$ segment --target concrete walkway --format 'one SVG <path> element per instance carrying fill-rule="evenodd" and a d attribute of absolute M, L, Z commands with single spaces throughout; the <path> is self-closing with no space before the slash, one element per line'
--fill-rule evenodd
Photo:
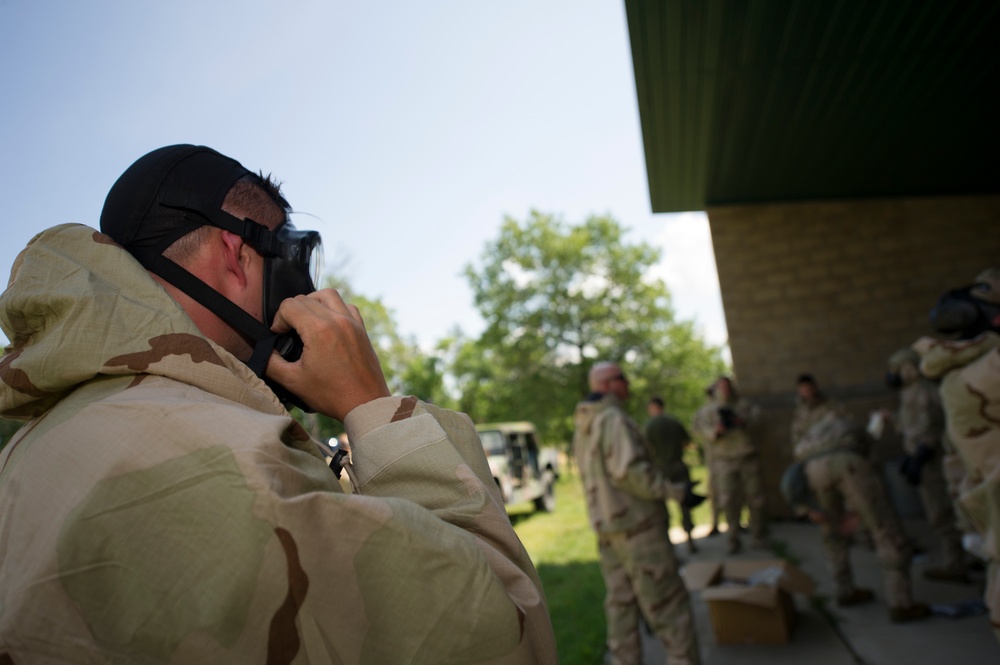
<path fill-rule="evenodd" d="M 955 665 L 1000 663 L 1000 643 L 995 638 L 986 615 L 951 618 L 936 616 L 906 624 L 891 624 L 884 603 L 879 565 L 874 553 L 867 548 L 855 546 L 850 553 L 857 585 L 873 589 L 877 602 L 850 608 L 839 608 L 831 601 L 825 604 L 826 612 L 814 607 L 806 597 L 795 597 L 798 614 L 790 644 L 781 646 L 724 646 L 715 644 L 707 608 L 697 592 L 691 595 L 703 665 L 785 664 L 834 665 Z M 823 552 L 818 528 L 809 524 L 787 522 L 771 525 L 771 538 L 776 544 L 775 551 L 745 549 L 736 559 L 772 558 L 783 550 L 798 560 L 798 566 L 816 582 L 816 596 L 833 597 L 832 583 Z M 906 521 L 907 532 L 930 553 L 916 557 L 912 569 L 915 600 L 926 603 L 953 603 L 980 598 L 985 573 L 972 573 L 973 584 L 961 585 L 926 581 L 921 571 L 932 563 L 938 552 L 926 521 Z M 719 561 L 725 559 L 726 539 L 724 534 L 708 537 L 695 532 L 699 553 L 688 555 L 683 531 L 671 533 L 681 563 L 689 561 Z M 644 638 L 645 663 L 665 663 L 664 651 L 658 640 L 647 634 Z"/>

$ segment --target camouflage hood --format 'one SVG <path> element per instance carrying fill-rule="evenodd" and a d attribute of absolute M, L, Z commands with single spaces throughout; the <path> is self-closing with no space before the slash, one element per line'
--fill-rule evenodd
<path fill-rule="evenodd" d="M 574 416 L 574 427 L 579 437 L 590 437 L 595 418 L 599 414 L 606 408 L 606 400 L 610 399 L 616 405 L 621 403 L 613 396 L 608 396 L 598 393 L 594 393 L 584 400 L 578 403 L 575 409 Z"/>
<path fill-rule="evenodd" d="M 0 326 L 11 342 L 0 359 L 0 416 L 25 420 L 43 414 L 78 386 L 102 377 L 149 374 L 172 378 L 260 410 L 281 413 L 285 411 L 271 391 L 235 357 L 202 336 L 195 324 L 134 258 L 108 237 L 84 225 L 68 224 L 51 228 L 37 235 L 15 260 L 7 290 L 0 297 Z"/>
<path fill-rule="evenodd" d="M 952 370 L 966 366 L 992 350 L 1000 347 L 1000 334 L 993 332 L 986 332 L 972 339 L 966 340 L 942 340 L 929 337 L 924 337 L 915 342 L 913 347 L 921 358 L 920 369 L 923 374 L 932 379 L 939 379 Z"/>

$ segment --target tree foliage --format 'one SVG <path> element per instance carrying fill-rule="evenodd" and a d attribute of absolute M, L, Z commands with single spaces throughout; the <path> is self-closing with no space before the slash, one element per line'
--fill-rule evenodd
<path fill-rule="evenodd" d="M 456 340 L 451 368 L 461 396 L 459 406 L 479 422 L 487 420 L 533 420 L 550 441 L 567 441 L 571 438 L 573 405 L 587 392 L 587 370 L 597 360 L 619 361 L 632 380 L 632 409 L 637 418 L 643 419 L 645 399 L 659 393 L 672 411 L 686 421 L 701 402 L 706 384 L 725 369 L 719 349 L 705 344 L 690 322 L 676 322 L 667 288 L 661 280 L 649 278 L 649 270 L 660 258 L 659 250 L 647 244 L 626 242 L 627 231 L 611 216 L 592 216 L 574 227 L 552 216 L 533 211 L 523 223 L 506 217 L 497 240 L 487 243 L 478 268 L 470 264 L 464 270 L 487 328 L 478 340 Z"/>

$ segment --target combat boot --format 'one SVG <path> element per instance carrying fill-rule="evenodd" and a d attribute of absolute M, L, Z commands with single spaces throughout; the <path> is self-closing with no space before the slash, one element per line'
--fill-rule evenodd
<path fill-rule="evenodd" d="M 848 607 L 869 602 L 874 599 L 874 594 L 870 589 L 860 588 L 854 588 L 851 592 L 838 595 L 836 599 L 837 605 L 843 607 Z"/>
<path fill-rule="evenodd" d="M 907 607 L 890 608 L 889 612 L 890 616 L 890 620 L 894 623 L 899 623 L 912 621 L 922 619 L 928 617 L 931 613 L 929 608 L 926 604 L 920 603 L 915 603 Z"/>

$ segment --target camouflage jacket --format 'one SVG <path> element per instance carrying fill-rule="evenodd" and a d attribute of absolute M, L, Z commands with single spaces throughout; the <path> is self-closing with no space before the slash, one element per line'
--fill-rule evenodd
<path fill-rule="evenodd" d="M 896 427 L 903 439 L 903 447 L 907 453 L 913 454 L 919 445 L 935 450 L 941 450 L 945 427 L 945 418 L 937 385 L 923 377 L 901 389 L 899 410 L 896 419 Z"/>
<path fill-rule="evenodd" d="M 0 454 L 0 663 L 556 663 L 554 641 L 540 582 L 505 513 L 469 418 L 408 398 L 383 398 L 354 409 L 344 421 L 352 444 L 354 494 L 345 494 L 312 439 L 288 414 L 271 391 L 236 358 L 201 335 L 188 316 L 124 250 L 87 226 L 65 225 L 42 232 L 16 260 L 8 290 L 0 298 L 0 321 L 11 342 L 0 361 L 0 415 L 28 421 Z"/>
<path fill-rule="evenodd" d="M 793 449 L 805 436 L 813 425 L 831 413 L 842 416 L 845 412 L 841 403 L 828 399 L 824 393 L 817 393 L 815 400 L 811 403 L 798 399 L 796 405 L 791 426 L 791 441 Z"/>
<path fill-rule="evenodd" d="M 735 460 L 755 454 L 757 451 L 750 438 L 748 428 L 755 422 L 758 409 L 747 400 L 742 398 L 736 398 L 726 402 L 716 400 L 700 409 L 696 417 L 694 426 L 705 441 L 709 456 L 713 461 L 726 460 Z M 719 434 L 718 428 L 724 419 L 723 412 L 734 426 Z"/>
<path fill-rule="evenodd" d="M 959 503 L 963 511 L 983 537 L 985 545 L 994 561 L 1000 561 L 1000 450 L 1000 334 L 988 332 L 974 339 L 963 341 L 946 341 L 923 338 L 913 345 L 922 355 L 921 370 L 929 378 L 941 378 L 940 393 L 947 420 L 947 434 L 961 458 L 967 473 Z M 991 603 L 994 621 L 1000 620 L 1000 585 L 994 585 L 997 594 Z"/>
<path fill-rule="evenodd" d="M 666 498 L 682 499 L 684 486 L 671 484 L 654 466 L 648 454 L 648 449 L 638 425 L 624 411 L 619 400 L 614 395 L 606 394 L 578 403 L 575 412 L 574 452 L 580 471 L 591 525 L 597 533 L 616 533 L 645 528 L 654 523 L 666 524 L 668 519 L 664 502 Z"/>
<path fill-rule="evenodd" d="M 857 426 L 837 409 L 827 409 L 819 418 L 815 420 L 806 432 L 796 443 L 793 451 L 795 460 L 801 462 L 806 461 L 835 452 L 846 451 L 861 453 L 864 447 L 860 440 L 860 434 Z"/>

